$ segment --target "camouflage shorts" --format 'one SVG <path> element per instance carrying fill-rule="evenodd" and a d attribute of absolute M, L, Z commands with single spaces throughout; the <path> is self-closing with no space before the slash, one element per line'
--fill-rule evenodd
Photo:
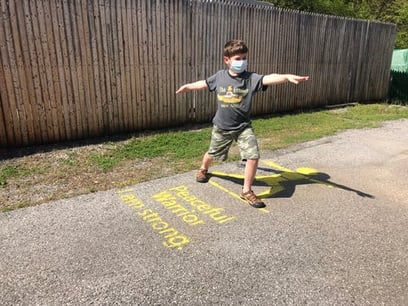
<path fill-rule="evenodd" d="M 210 147 L 208 151 L 209 155 L 214 158 L 223 160 L 223 161 L 227 159 L 229 150 L 233 142 L 236 141 L 240 149 L 241 159 L 259 159 L 260 157 L 258 145 L 252 126 L 248 126 L 243 129 L 235 131 L 231 131 L 223 130 L 218 127 L 215 124 L 212 131 Z"/>

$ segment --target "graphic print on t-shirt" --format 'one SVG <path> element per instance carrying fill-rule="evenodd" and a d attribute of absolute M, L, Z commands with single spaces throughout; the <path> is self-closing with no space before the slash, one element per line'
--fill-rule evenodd
<path fill-rule="evenodd" d="M 242 89 L 240 88 L 234 88 L 233 86 L 229 85 L 227 88 L 223 87 L 218 87 L 217 90 L 217 97 L 219 101 L 226 103 L 231 103 L 235 104 L 236 103 L 240 103 L 245 96 L 246 96 L 248 92 L 247 88 Z"/>

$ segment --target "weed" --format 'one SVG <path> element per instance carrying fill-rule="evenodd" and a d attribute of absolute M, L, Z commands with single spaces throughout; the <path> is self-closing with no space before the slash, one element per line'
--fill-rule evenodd
<path fill-rule="evenodd" d="M 23 168 L 19 166 L 13 165 L 5 165 L 1 167 L 0 168 L 0 187 L 3 187 L 7 185 L 7 180 L 13 178 L 17 177 L 21 177 L 27 175 L 31 172 L 31 170 Z"/>

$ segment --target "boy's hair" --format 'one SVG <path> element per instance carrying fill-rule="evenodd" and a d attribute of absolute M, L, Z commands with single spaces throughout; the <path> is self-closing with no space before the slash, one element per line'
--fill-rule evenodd
<path fill-rule="evenodd" d="M 229 57 L 229 58 L 238 54 L 244 54 L 248 52 L 248 48 L 243 40 L 231 40 L 226 43 L 224 47 L 224 56 Z"/>

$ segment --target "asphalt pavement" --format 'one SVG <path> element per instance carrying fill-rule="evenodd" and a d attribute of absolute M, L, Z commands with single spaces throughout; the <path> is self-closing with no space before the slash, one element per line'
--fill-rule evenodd
<path fill-rule="evenodd" d="M 381 128 L 349 131 L 275 152 L 263 152 L 253 190 L 263 197 L 267 206 L 256 210 L 238 198 L 242 183 L 243 164 L 234 162 L 224 163 L 211 168 L 212 177 L 207 184 L 196 183 L 192 172 L 104 192 L 100 192 L 0 214 L 0 305 L 382 305 L 408 305 L 408 125 L 408 120 L 386 122 Z"/>

